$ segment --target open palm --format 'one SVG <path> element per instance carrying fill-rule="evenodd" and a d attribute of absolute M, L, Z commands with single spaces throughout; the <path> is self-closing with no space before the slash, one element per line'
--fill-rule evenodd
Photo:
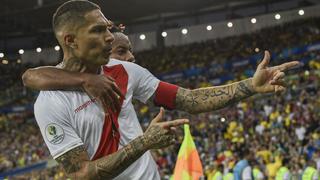
<path fill-rule="evenodd" d="M 285 73 L 282 71 L 285 71 L 293 67 L 298 65 L 300 63 L 297 61 L 293 61 L 289 62 L 276 66 L 272 67 L 268 67 L 270 60 L 270 53 L 266 50 L 265 53 L 264 57 L 262 61 L 258 66 L 256 71 L 253 77 L 252 84 L 255 91 L 259 93 L 277 92 L 282 91 L 286 89 L 286 84 L 284 80 Z"/>

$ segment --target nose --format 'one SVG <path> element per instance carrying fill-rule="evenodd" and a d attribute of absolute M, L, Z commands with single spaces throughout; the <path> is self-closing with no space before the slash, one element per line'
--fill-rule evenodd
<path fill-rule="evenodd" d="M 132 62 L 136 61 L 135 60 L 135 59 L 134 55 L 130 52 L 128 52 L 128 54 L 127 61 Z"/>
<path fill-rule="evenodd" d="M 105 40 L 106 42 L 111 43 L 114 41 L 114 36 L 108 29 L 106 35 Z"/>

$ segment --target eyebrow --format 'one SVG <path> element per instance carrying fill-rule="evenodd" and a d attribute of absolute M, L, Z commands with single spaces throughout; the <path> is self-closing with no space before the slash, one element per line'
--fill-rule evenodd
<path fill-rule="evenodd" d="M 120 46 L 117 47 L 118 50 L 120 48 L 125 49 L 130 49 L 128 47 L 120 45 Z"/>
<path fill-rule="evenodd" d="M 101 28 L 108 28 L 112 26 L 111 24 L 102 24 L 101 23 L 93 25 L 90 29 Z"/>
<path fill-rule="evenodd" d="M 93 30 L 93 28 L 102 27 L 107 27 L 107 25 L 105 24 L 96 24 L 91 27 Z"/>

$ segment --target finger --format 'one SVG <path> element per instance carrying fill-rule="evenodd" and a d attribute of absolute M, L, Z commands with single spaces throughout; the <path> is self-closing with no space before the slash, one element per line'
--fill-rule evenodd
<path fill-rule="evenodd" d="M 280 85 L 278 90 L 281 92 L 285 91 L 287 88 L 282 86 L 281 87 Z"/>
<path fill-rule="evenodd" d="M 112 84 L 111 86 L 113 90 L 117 93 L 117 95 L 125 99 L 125 97 L 118 86 L 113 78 L 109 76 L 105 76 L 108 81 L 106 81 L 106 83 L 107 85 Z"/>
<path fill-rule="evenodd" d="M 164 122 L 161 124 L 164 128 L 173 127 L 179 126 L 184 124 L 188 124 L 189 122 L 189 120 L 187 119 L 179 119 L 175 120 L 166 122 Z"/>
<path fill-rule="evenodd" d="M 124 99 L 125 99 L 125 97 L 116 83 L 114 82 L 112 85 L 112 89 L 114 90 L 117 95 Z"/>
<path fill-rule="evenodd" d="M 108 97 L 111 97 L 112 99 L 111 101 L 116 111 L 120 111 L 121 108 L 120 99 L 119 99 L 117 94 L 116 94 L 111 90 L 107 91 L 110 92 L 108 93 L 112 95 Z M 107 96 L 108 96 L 108 94 L 104 95 Z"/>
<path fill-rule="evenodd" d="M 116 97 L 115 104 L 118 111 L 122 110 L 121 109 L 121 101 L 120 97 L 116 94 L 114 92 L 114 97 Z"/>
<path fill-rule="evenodd" d="M 282 86 L 275 86 L 275 93 L 277 93 L 277 94 L 282 92 L 286 90 L 286 88 Z"/>
<path fill-rule="evenodd" d="M 285 71 L 289 69 L 299 65 L 299 61 L 291 61 L 293 62 L 288 62 L 280 65 L 276 67 L 278 68 L 277 69 L 281 71 Z"/>
<path fill-rule="evenodd" d="M 94 95 L 89 93 L 88 91 L 87 94 L 88 95 L 90 99 L 94 100 L 94 99 L 98 100 L 97 99 Z"/>
<path fill-rule="evenodd" d="M 115 81 L 111 76 L 105 75 L 105 77 L 109 80 L 113 82 L 115 82 Z"/>
<path fill-rule="evenodd" d="M 152 120 L 151 124 L 153 124 L 161 121 L 164 115 L 164 108 L 162 107 L 161 106 L 160 111 L 156 117 Z"/>
<path fill-rule="evenodd" d="M 109 106 L 105 101 L 104 99 L 97 98 L 98 101 L 102 106 L 105 112 L 105 114 L 109 114 L 108 111 Z"/>
<path fill-rule="evenodd" d="M 272 80 L 274 80 L 274 77 L 282 71 L 278 70 L 274 70 L 273 74 L 272 75 Z"/>
<path fill-rule="evenodd" d="M 276 81 L 271 81 L 271 85 L 280 86 L 286 87 L 287 85 L 284 79 L 280 79 Z"/>
<path fill-rule="evenodd" d="M 280 72 L 276 74 L 273 78 L 274 81 L 276 81 L 280 79 L 283 79 L 285 77 L 285 73 L 284 72 Z"/>
<path fill-rule="evenodd" d="M 113 97 L 109 96 L 109 93 L 108 93 L 104 95 L 105 99 L 104 101 L 107 103 L 109 108 L 114 112 L 116 112 L 116 108 L 114 102 L 115 104 Z"/>
<path fill-rule="evenodd" d="M 274 89 L 275 93 L 278 94 L 279 92 L 279 87 L 281 87 L 276 85 Z"/>
<path fill-rule="evenodd" d="M 269 51 L 265 51 L 264 53 L 264 57 L 260 64 L 259 64 L 257 69 L 259 70 L 262 69 L 266 68 L 269 64 L 270 60 L 270 55 Z"/>
<path fill-rule="evenodd" d="M 120 99 L 121 101 L 120 97 L 114 90 L 106 88 L 106 90 L 104 92 L 104 96 L 108 98 L 112 98 L 110 99 L 109 99 L 114 105 L 115 109 L 120 110 L 121 106 Z"/>

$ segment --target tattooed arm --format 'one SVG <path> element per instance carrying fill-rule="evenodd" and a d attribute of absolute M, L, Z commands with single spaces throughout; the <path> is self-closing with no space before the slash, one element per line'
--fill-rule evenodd
<path fill-rule="evenodd" d="M 114 153 L 91 162 L 84 147 L 82 146 L 77 147 L 62 155 L 56 159 L 58 163 L 62 165 L 69 177 L 73 179 L 111 179 L 117 176 L 122 172 L 146 152 L 146 150 L 163 148 L 175 143 L 175 134 L 172 130 L 172 126 L 173 127 L 179 126 L 189 122 L 185 119 L 180 119 L 168 122 L 160 122 L 164 113 L 162 108 L 158 115 L 151 123 L 149 127 L 143 135 L 138 137 L 132 141 L 127 145 L 121 149 Z"/>
<path fill-rule="evenodd" d="M 183 89 L 185 88 L 179 88 L 176 97 L 176 108 L 182 110 L 186 111 L 193 114 L 211 111 L 219 109 L 231 104 L 235 103 L 239 101 L 255 94 L 252 85 L 252 78 L 238 82 L 222 86 L 218 86 L 206 88 L 201 88 L 193 90 Z"/>
<path fill-rule="evenodd" d="M 270 53 L 267 51 L 265 51 L 265 55 L 263 59 L 260 64 L 259 64 L 253 77 L 242 81 L 227 85 L 207 88 L 202 88 L 193 90 L 189 90 L 181 88 L 179 88 L 176 97 L 175 102 L 176 108 L 186 111 L 190 113 L 195 113 L 206 112 L 222 108 L 226 106 L 240 101 L 257 93 L 261 93 L 280 92 L 286 90 L 286 84 L 284 80 L 284 71 L 295 67 L 300 64 L 298 61 L 294 61 L 285 63 L 277 66 L 269 67 L 268 66 L 270 59 Z"/>
<path fill-rule="evenodd" d="M 61 164 L 70 178 L 75 179 L 111 179 L 117 176 L 142 155 L 149 149 L 147 145 L 144 137 L 140 136 L 123 148 L 116 152 L 107 156 L 101 158 L 94 161 L 90 161 L 86 151 L 84 147 L 82 146 L 77 147 L 57 158 L 57 162 Z"/>

